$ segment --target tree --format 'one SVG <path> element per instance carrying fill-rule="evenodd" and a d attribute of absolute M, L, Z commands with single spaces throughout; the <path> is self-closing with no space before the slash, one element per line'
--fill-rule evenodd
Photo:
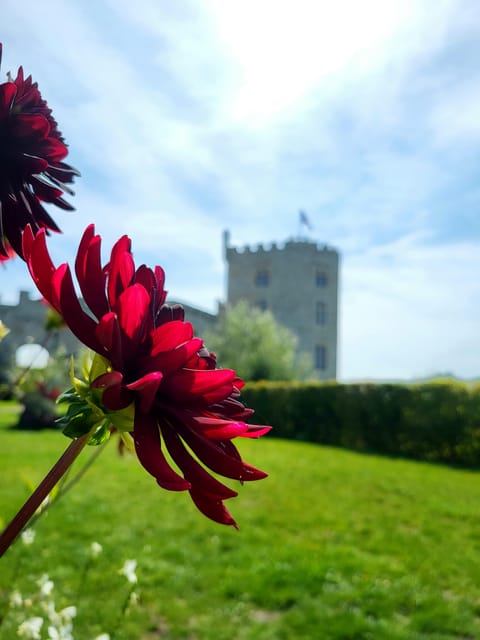
<path fill-rule="evenodd" d="M 209 349 L 217 354 L 219 363 L 222 367 L 235 369 L 239 376 L 247 380 L 289 380 L 306 378 L 312 372 L 312 363 L 308 354 L 297 352 L 298 339 L 290 330 L 276 322 L 271 312 L 253 308 L 245 301 L 241 301 L 235 305 L 225 308 L 220 314 L 215 330 L 208 332 L 205 337 L 205 343 Z"/>

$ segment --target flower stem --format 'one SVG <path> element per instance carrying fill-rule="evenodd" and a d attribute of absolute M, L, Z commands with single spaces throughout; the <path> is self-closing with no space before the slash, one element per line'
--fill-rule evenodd
<path fill-rule="evenodd" d="M 2 557 L 26 525 L 53 488 L 62 477 L 80 453 L 86 444 L 90 436 L 90 432 L 74 440 L 68 447 L 36 489 L 0 535 L 0 558 Z"/>

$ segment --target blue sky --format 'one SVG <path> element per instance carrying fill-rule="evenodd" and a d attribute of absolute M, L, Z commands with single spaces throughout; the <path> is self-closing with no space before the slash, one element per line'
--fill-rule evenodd
<path fill-rule="evenodd" d="M 75 213 L 53 212 L 64 233 L 51 238 L 50 246 L 58 260 L 72 260 L 83 227 L 94 221 L 107 249 L 124 232 L 131 236 L 137 261 L 165 267 L 171 296 L 213 311 L 225 294 L 221 244 L 222 229 L 230 228 L 233 244 L 282 241 L 298 234 L 298 209 L 305 209 L 313 225 L 310 239 L 335 246 L 341 253 L 339 378 L 413 378 L 448 371 L 462 377 L 480 376 L 480 181 L 480 6 L 476 0 L 338 0 L 334 3 L 321 0 L 206 0 L 170 2 L 166 0 L 42 0 L 3 0 L 0 39 L 4 44 L 2 76 L 22 65 L 38 82 L 70 146 L 69 161 L 83 173 L 76 186 Z M 2 274 L 2 302 L 14 302 L 19 288 L 34 290 L 20 260 L 6 266 Z"/>

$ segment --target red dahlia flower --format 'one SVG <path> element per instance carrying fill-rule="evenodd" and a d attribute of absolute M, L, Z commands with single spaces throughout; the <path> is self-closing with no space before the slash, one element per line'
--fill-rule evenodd
<path fill-rule="evenodd" d="M 23 251 L 31 274 L 43 296 L 63 318 L 75 335 L 109 364 L 89 382 L 91 389 L 101 392 L 102 408 L 108 412 L 120 412 L 134 406 L 134 423 L 130 427 L 139 461 L 163 488 L 176 491 L 188 490 L 196 506 L 209 518 L 225 524 L 236 525 L 222 501 L 238 494 L 212 476 L 205 467 L 225 477 L 244 481 L 264 478 L 266 474 L 243 461 L 232 441 L 236 437 L 258 437 L 269 431 L 270 427 L 248 425 L 244 421 L 254 413 L 239 401 L 242 382 L 231 369 L 216 369 L 216 357 L 205 348 L 201 339 L 194 336 L 192 325 L 184 320 L 183 308 L 178 305 L 172 307 L 165 304 L 164 271 L 158 266 L 153 270 L 143 265 L 136 269 L 130 249 L 130 239 L 125 235 L 113 246 L 109 263 L 102 267 L 100 252 L 101 239 L 90 225 L 84 233 L 76 258 L 75 270 L 86 311 L 76 295 L 69 265 L 54 266 L 47 250 L 44 229 L 34 236 L 29 226 L 24 233 Z M 164 445 L 178 469 L 173 469 L 162 451 Z"/>
<path fill-rule="evenodd" d="M 74 209 L 61 197 L 64 191 L 74 194 L 66 184 L 73 182 L 75 175 L 79 175 L 78 171 L 61 161 L 67 156 L 68 151 L 51 111 L 39 92 L 37 84 L 32 82 L 31 76 L 24 78 L 22 66 L 15 77 L 0 85 L 0 261 L 10 258 L 13 250 L 22 257 L 21 234 L 26 225 L 30 224 L 35 233 L 40 227 L 59 232 L 58 227 L 42 205 L 42 201 L 52 203 L 65 210 Z M 0 43 L 0 64 L 2 48 Z"/>

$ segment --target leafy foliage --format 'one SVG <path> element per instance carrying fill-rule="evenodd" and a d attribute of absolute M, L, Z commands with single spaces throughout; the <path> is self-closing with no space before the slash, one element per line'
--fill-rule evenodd
<path fill-rule="evenodd" d="M 205 342 L 209 348 L 215 352 L 222 367 L 234 369 L 242 378 L 253 381 L 264 380 L 287 380 L 304 379 L 312 372 L 312 364 L 307 354 L 298 354 L 297 349 L 298 339 L 290 330 L 276 322 L 271 312 L 252 307 L 244 300 L 235 305 L 226 307 L 220 315 L 215 331 L 207 332 Z"/>
<path fill-rule="evenodd" d="M 444 463 L 480 466 L 480 387 L 442 381 L 410 385 L 389 384 L 275 383 L 260 383 L 247 385 L 243 395 L 248 405 L 254 407 L 260 419 L 274 425 L 273 436 L 345 447 L 360 451 L 367 451 Z"/>

